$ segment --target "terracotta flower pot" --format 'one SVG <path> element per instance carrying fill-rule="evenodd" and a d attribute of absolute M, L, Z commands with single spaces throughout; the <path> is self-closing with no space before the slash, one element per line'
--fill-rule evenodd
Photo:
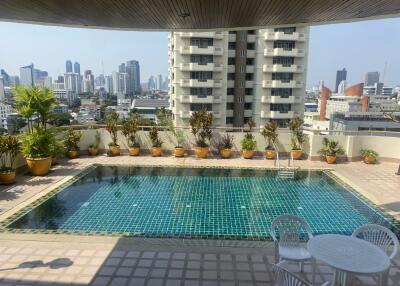
<path fill-rule="evenodd" d="M 15 182 L 16 174 L 16 172 L 15 171 L 9 172 L 0 172 L 0 183 L 5 184 L 11 184 Z"/>
<path fill-rule="evenodd" d="M 79 158 L 78 157 L 78 151 L 74 150 L 70 150 L 72 151 L 67 151 L 67 156 L 71 159 Z"/>
<path fill-rule="evenodd" d="M 334 156 L 326 155 L 325 157 L 328 164 L 335 164 L 336 162 L 336 158 L 338 157 Z"/>
<path fill-rule="evenodd" d="M 174 150 L 174 156 L 177 157 L 184 157 L 185 151 L 186 150 L 182 147 L 175 147 Z"/>
<path fill-rule="evenodd" d="M 276 157 L 276 151 L 272 149 L 266 149 L 265 152 L 265 158 L 268 159 L 275 159 Z"/>
<path fill-rule="evenodd" d="M 51 157 L 47 157 L 45 158 L 26 158 L 27 164 L 31 174 L 41 176 L 41 175 L 45 175 L 48 173 L 51 166 L 52 159 Z"/>
<path fill-rule="evenodd" d="M 302 150 L 291 150 L 291 154 L 293 158 L 293 159 L 298 160 L 300 160 L 302 156 Z"/>
<path fill-rule="evenodd" d="M 195 150 L 196 157 L 201 158 L 206 158 L 208 156 L 209 148 L 207 147 L 196 147 Z"/>
<path fill-rule="evenodd" d="M 154 157 L 158 157 L 162 155 L 162 152 L 161 147 L 152 147 L 151 150 L 151 155 Z"/>
<path fill-rule="evenodd" d="M 232 153 L 231 149 L 229 148 L 224 148 L 220 149 L 220 156 L 225 159 L 230 158 Z"/>
<path fill-rule="evenodd" d="M 118 146 L 109 146 L 109 149 L 110 151 L 113 156 L 117 156 L 120 155 L 120 146 L 116 145 Z"/>
<path fill-rule="evenodd" d="M 90 156 L 94 156 L 98 155 L 98 148 L 96 147 L 89 147 L 88 149 L 88 153 Z"/>
<path fill-rule="evenodd" d="M 242 150 L 242 154 L 245 159 L 252 159 L 253 157 L 253 152 L 254 154 L 253 150 Z"/>
<path fill-rule="evenodd" d="M 128 150 L 130 156 L 138 156 L 140 152 L 140 148 L 138 147 L 129 147 Z"/>
<path fill-rule="evenodd" d="M 56 164 L 57 162 L 57 156 L 52 156 L 51 159 L 52 157 L 51 166 L 52 166 Z"/>
<path fill-rule="evenodd" d="M 364 156 L 364 158 L 363 159 L 366 164 L 375 164 L 376 162 L 376 157 L 374 156 Z"/>

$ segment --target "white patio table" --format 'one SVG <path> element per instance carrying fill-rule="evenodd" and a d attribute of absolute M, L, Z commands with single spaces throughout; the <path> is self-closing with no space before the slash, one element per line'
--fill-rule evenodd
<path fill-rule="evenodd" d="M 332 234 L 325 234 L 316 236 L 308 241 L 307 246 L 308 250 L 313 257 L 324 262 L 335 269 L 333 285 L 339 285 L 344 286 L 353 284 L 353 279 L 355 274 L 382 274 L 379 282 L 381 286 L 386 286 L 388 278 L 388 270 L 390 266 L 390 260 L 387 254 L 380 248 L 364 240 L 348 236 Z M 315 263 L 312 270 L 315 271 Z M 313 273 L 313 281 L 315 274 Z"/>

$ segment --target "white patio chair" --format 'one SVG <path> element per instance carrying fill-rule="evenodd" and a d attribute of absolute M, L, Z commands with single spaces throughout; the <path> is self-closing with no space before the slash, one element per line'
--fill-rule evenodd
<path fill-rule="evenodd" d="M 310 227 L 304 220 L 297 216 L 293 215 L 281 215 L 273 220 L 271 228 L 271 235 L 275 243 L 275 263 L 284 260 L 294 261 L 299 263 L 301 273 L 303 270 L 303 262 L 307 260 L 311 260 L 312 256 L 306 248 L 301 246 L 301 238 L 302 230 L 305 230 L 309 240 L 313 237 L 312 231 Z M 279 235 L 279 239 L 277 238 L 277 234 Z"/>
<path fill-rule="evenodd" d="M 273 286 L 312 286 L 312 284 L 301 278 L 297 276 L 288 270 L 286 265 L 285 262 L 280 262 L 280 263 L 272 265 L 272 278 Z M 326 282 L 321 286 L 327 286 L 333 284 L 330 282 Z"/>
<path fill-rule="evenodd" d="M 399 241 L 394 233 L 388 229 L 382 226 L 374 224 L 367 224 L 358 228 L 353 232 L 352 236 L 369 242 L 381 248 L 389 257 L 391 261 L 395 258 L 399 249 Z M 389 270 L 385 272 L 375 275 L 369 275 L 372 276 L 379 276 L 379 283 L 387 283 L 388 275 Z M 361 276 L 367 276 L 366 274 Z"/>

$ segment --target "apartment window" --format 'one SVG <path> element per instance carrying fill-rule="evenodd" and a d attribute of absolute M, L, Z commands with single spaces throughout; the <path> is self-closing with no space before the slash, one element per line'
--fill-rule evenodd
<path fill-rule="evenodd" d="M 246 65 L 254 65 L 255 60 L 253 59 L 255 58 L 247 58 L 246 61 Z"/>
<path fill-rule="evenodd" d="M 237 100 L 237 102 L 242 103 L 243 101 L 243 97 L 238 97 Z"/>
<path fill-rule="evenodd" d="M 193 71 L 195 72 L 191 72 L 191 79 L 196 79 L 200 81 L 205 81 L 209 80 L 213 78 L 213 73 L 209 71 Z"/>
<path fill-rule="evenodd" d="M 254 74 L 252 73 L 246 73 L 245 79 L 247 80 L 245 81 L 252 81 L 254 78 Z"/>
<path fill-rule="evenodd" d="M 294 64 L 294 57 L 273 57 L 273 64 L 279 64 L 285 66 L 290 66 Z"/>
<path fill-rule="evenodd" d="M 244 42 L 247 41 L 247 34 L 245 33 L 241 33 L 240 36 L 240 41 Z"/>
<path fill-rule="evenodd" d="M 277 124 L 279 128 L 286 128 L 289 122 L 289 119 L 277 119 L 279 120 L 275 120 L 275 121 Z"/>
<path fill-rule="evenodd" d="M 245 87 L 245 82 L 244 81 L 240 81 L 240 87 Z"/>
<path fill-rule="evenodd" d="M 240 57 L 246 57 L 246 50 L 241 50 L 240 53 Z"/>
<path fill-rule="evenodd" d="M 245 91 L 245 95 L 253 95 L 253 89 L 251 88 L 246 88 Z"/>
<path fill-rule="evenodd" d="M 272 73 L 272 80 L 281 80 L 283 82 L 291 82 L 289 81 L 293 80 L 293 73 Z"/>
<path fill-rule="evenodd" d="M 212 104 L 205 104 L 197 103 L 193 103 L 191 104 L 190 105 L 190 111 L 198 111 L 203 110 L 212 111 Z"/>
<path fill-rule="evenodd" d="M 172 103 L 172 107 L 175 107 L 175 100 L 173 100 Z"/>
<path fill-rule="evenodd" d="M 200 48 L 206 48 L 210 46 L 213 46 L 213 38 L 191 38 L 190 41 L 190 45 L 192 46 L 196 46 Z"/>
<path fill-rule="evenodd" d="M 249 30 L 246 32 L 250 35 L 255 35 L 256 34 L 256 30 Z"/>
<path fill-rule="evenodd" d="M 234 31 L 229 31 L 229 34 L 236 34 L 238 32 Z"/>
<path fill-rule="evenodd" d="M 227 95 L 234 95 L 234 88 L 227 88 Z"/>
<path fill-rule="evenodd" d="M 255 50 L 255 43 L 247 43 L 247 49 L 250 50 Z"/>
<path fill-rule="evenodd" d="M 235 73 L 228 73 L 227 75 L 227 79 L 230 80 L 235 80 Z"/>
<path fill-rule="evenodd" d="M 295 32 L 296 32 L 296 27 L 282 27 L 278 28 L 275 28 L 274 31 L 277 32 L 282 32 L 286 34 L 291 34 Z"/>
<path fill-rule="evenodd" d="M 239 69 L 241 73 L 245 73 L 246 71 L 246 67 L 243 65 L 241 65 Z"/>
<path fill-rule="evenodd" d="M 195 95 L 199 97 L 204 97 L 213 95 L 212 94 L 212 88 L 190 88 L 190 93 L 191 95 Z"/>
<path fill-rule="evenodd" d="M 290 111 L 291 111 L 291 104 L 271 104 L 270 106 L 270 110 L 273 111 L 278 111 L 282 113 L 286 113 Z"/>
<path fill-rule="evenodd" d="M 228 45 L 228 49 L 231 50 L 235 50 L 236 48 L 236 42 L 229 42 Z"/>
<path fill-rule="evenodd" d="M 245 103 L 244 105 L 244 109 L 247 110 L 251 110 L 252 108 L 252 103 Z"/>
<path fill-rule="evenodd" d="M 274 44 L 274 48 L 282 48 L 284 50 L 289 50 L 289 51 L 295 48 L 295 41 L 275 41 Z"/>
<path fill-rule="evenodd" d="M 204 64 L 205 65 L 209 63 L 213 63 L 213 55 L 191 55 L 191 60 L 190 58 L 191 63 L 196 63 L 202 65 Z"/>
<path fill-rule="evenodd" d="M 235 58 L 231 57 L 229 57 L 228 60 L 228 65 L 235 65 Z"/>
<path fill-rule="evenodd" d="M 271 91 L 271 96 L 280 96 L 282 98 L 287 98 L 292 95 L 292 89 L 290 88 L 272 88 Z"/>
<path fill-rule="evenodd" d="M 226 124 L 233 124 L 233 117 L 226 117 Z"/>
<path fill-rule="evenodd" d="M 229 110 L 233 110 L 234 108 L 234 103 L 227 103 L 226 105 L 226 109 Z"/>

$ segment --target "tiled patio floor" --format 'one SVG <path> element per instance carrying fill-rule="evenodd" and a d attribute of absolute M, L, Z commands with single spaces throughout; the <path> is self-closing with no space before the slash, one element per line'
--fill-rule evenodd
<path fill-rule="evenodd" d="M 105 237 L 83 237 L 52 235 L 24 235 L 0 234 L 0 285 L 138 285 L 181 285 L 271 285 L 269 264 L 273 262 L 273 244 L 267 242 L 261 243 L 214 241 L 178 240 L 124 239 Z M 85 167 L 93 163 L 122 164 L 200 166 L 269 167 L 273 167 L 273 162 L 261 159 L 247 160 L 241 158 L 224 160 L 214 158 L 201 160 L 191 157 L 180 159 L 171 157 L 153 158 L 149 156 L 133 157 L 126 156 L 114 157 L 99 156 L 94 158 L 86 157 L 69 161 L 64 160 L 46 177 L 33 177 L 27 174 L 19 174 L 17 184 L 8 187 L 0 186 L 0 220 L 49 191 L 55 185 L 67 180 Z M 338 175 L 375 203 L 388 209 L 391 213 L 400 217 L 400 176 L 393 175 L 399 165 L 394 163 L 382 163 L 375 165 L 368 165 L 358 162 L 329 165 L 323 162 L 307 161 L 296 161 L 297 165 L 303 168 L 333 168 Z M 398 255 L 390 274 L 390 285 L 400 285 L 400 256 Z M 318 264 L 317 282 L 331 280 L 331 269 L 327 266 Z M 310 265 L 305 265 L 306 278 L 310 279 Z M 374 285 L 374 281 L 366 280 L 364 285 Z"/>

